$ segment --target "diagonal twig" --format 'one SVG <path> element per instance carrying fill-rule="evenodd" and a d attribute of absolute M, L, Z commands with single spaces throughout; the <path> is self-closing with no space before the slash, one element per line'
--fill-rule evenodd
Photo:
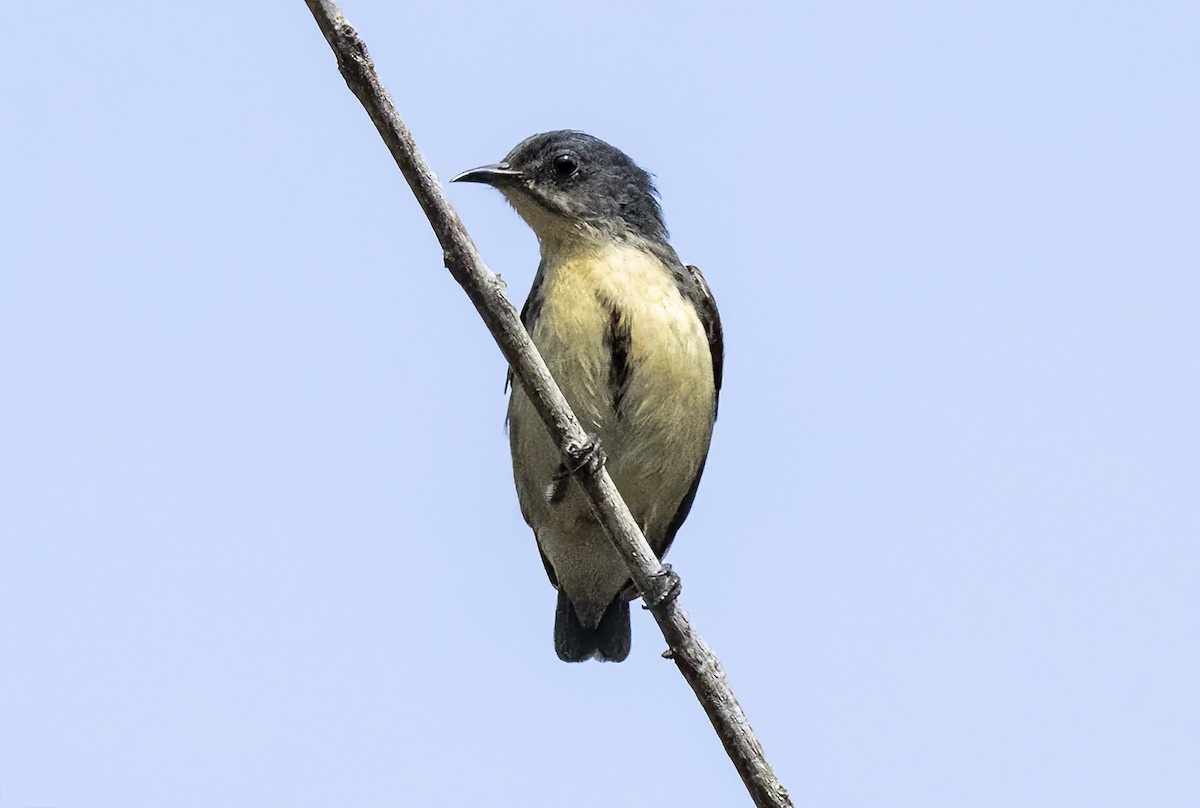
<path fill-rule="evenodd" d="M 564 457 L 575 457 L 588 445 L 588 438 L 538 353 L 496 275 L 487 268 L 437 180 L 425 162 L 376 73 L 365 46 L 333 0 L 305 0 L 336 57 L 341 73 L 372 119 L 431 224 L 443 250 L 445 266 L 471 299 Z M 670 647 L 667 652 L 697 696 L 754 801 L 761 808 L 789 808 L 792 804 L 786 790 L 775 776 L 746 717 L 729 686 L 719 660 L 693 628 L 677 598 L 649 607 Z M 590 499 L 597 516 L 625 562 L 640 593 L 652 592 L 663 570 L 603 465 L 582 472 L 577 478 Z"/>

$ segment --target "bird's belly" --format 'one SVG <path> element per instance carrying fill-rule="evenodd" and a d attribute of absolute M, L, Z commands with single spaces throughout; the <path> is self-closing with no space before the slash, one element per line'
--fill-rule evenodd
<path fill-rule="evenodd" d="M 562 266 L 548 282 L 543 306 L 532 332 L 533 339 L 585 431 L 598 437 L 614 482 L 655 549 L 662 552 L 666 529 L 704 461 L 711 435 L 715 396 L 710 348 L 699 318 L 660 265 L 635 255 L 604 266 Z M 510 411 L 515 472 L 524 510 L 542 539 L 541 526 L 554 528 L 551 533 L 570 532 L 567 526 L 594 522 L 583 493 L 574 484 L 555 502 L 554 476 L 562 460 L 521 390 L 514 390 Z"/>

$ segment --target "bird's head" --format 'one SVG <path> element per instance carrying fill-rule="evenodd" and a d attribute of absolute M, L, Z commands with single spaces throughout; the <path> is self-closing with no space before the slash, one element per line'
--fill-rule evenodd
<path fill-rule="evenodd" d="M 501 162 L 469 170 L 453 178 L 453 182 L 477 182 L 491 185 L 502 193 L 543 242 L 581 237 L 626 239 L 635 237 L 665 244 L 667 233 L 651 176 L 625 154 L 602 140 L 581 132 L 563 130 L 534 135 L 517 145 Z"/>

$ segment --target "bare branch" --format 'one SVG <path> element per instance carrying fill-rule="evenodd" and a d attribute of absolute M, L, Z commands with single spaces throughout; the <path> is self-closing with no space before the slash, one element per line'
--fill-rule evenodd
<path fill-rule="evenodd" d="M 328 0 L 305 0 L 336 57 L 342 76 L 369 114 L 429 220 L 443 249 L 445 266 L 471 299 L 565 458 L 576 458 L 588 445 L 588 438 L 538 353 L 496 275 L 487 268 L 437 180 L 419 152 L 376 73 L 361 39 L 345 20 L 337 4 Z M 670 648 L 665 655 L 672 658 L 700 701 L 757 806 L 769 808 L 792 806 L 788 794 L 775 776 L 746 717 L 727 682 L 720 661 L 693 629 L 676 597 L 650 608 Z M 602 464 L 577 475 L 598 517 L 629 569 L 633 581 L 641 593 L 655 592 L 664 571 Z"/>

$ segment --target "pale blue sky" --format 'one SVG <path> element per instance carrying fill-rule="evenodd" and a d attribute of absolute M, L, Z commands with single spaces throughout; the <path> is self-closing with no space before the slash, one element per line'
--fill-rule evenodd
<path fill-rule="evenodd" d="M 345 12 L 363 34 L 403 115 L 440 177 L 498 158 L 525 135 L 552 128 L 582 128 L 616 144 L 657 175 L 677 251 L 704 269 L 722 309 L 727 343 L 725 390 L 707 475 L 670 558 L 684 579 L 683 603 L 720 657 L 778 772 L 801 806 L 1200 806 L 1200 9 L 1193 3 L 550 4 L 347 2 Z M 25 3 L 0 52 L 0 244 L 0 808 L 748 805 L 740 784 L 646 614 L 636 613 L 632 659 L 622 665 L 560 664 L 550 644 L 554 598 L 513 494 L 503 422 L 503 361 L 466 298 L 443 269 L 437 243 L 302 3 Z M 522 301 L 537 262 L 535 239 L 493 191 L 457 185 L 449 192 L 488 261 Z"/>

